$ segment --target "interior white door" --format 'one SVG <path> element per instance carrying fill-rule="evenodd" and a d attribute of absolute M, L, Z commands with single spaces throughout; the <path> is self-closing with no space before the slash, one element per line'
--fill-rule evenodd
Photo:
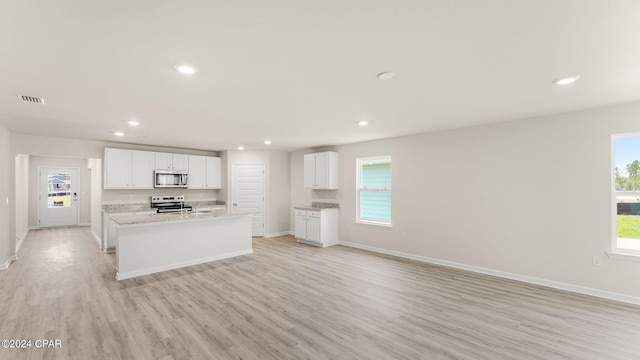
<path fill-rule="evenodd" d="M 232 164 L 232 207 L 235 209 L 243 209 L 257 211 L 253 216 L 253 236 L 264 236 L 264 223 L 265 169 L 264 164 Z"/>
<path fill-rule="evenodd" d="M 39 200 L 38 223 L 39 227 L 69 226 L 78 225 L 79 193 L 79 168 L 64 168 L 40 167 L 39 172 Z"/>

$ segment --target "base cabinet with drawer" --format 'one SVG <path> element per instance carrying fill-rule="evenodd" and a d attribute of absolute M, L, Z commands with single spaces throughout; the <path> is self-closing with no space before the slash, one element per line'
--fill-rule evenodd
<path fill-rule="evenodd" d="M 323 247 L 334 245 L 338 243 L 338 209 L 333 208 L 327 209 L 311 209 L 295 208 L 295 236 L 298 242 Z"/>

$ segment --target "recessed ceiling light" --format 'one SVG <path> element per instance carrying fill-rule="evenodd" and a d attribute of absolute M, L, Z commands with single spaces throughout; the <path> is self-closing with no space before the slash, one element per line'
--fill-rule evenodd
<path fill-rule="evenodd" d="M 564 86 L 569 85 L 573 83 L 581 77 L 578 75 L 579 76 L 575 76 L 560 78 L 553 81 L 556 85 Z"/>
<path fill-rule="evenodd" d="M 265 140 L 264 143 L 266 145 L 271 145 L 271 141 L 269 140 Z"/>
<path fill-rule="evenodd" d="M 237 149 L 240 150 L 244 150 L 244 147 L 242 146 L 238 146 Z"/>
<path fill-rule="evenodd" d="M 368 121 L 364 120 L 362 120 L 357 123 L 358 125 L 363 127 L 368 125 Z"/>
<path fill-rule="evenodd" d="M 387 80 L 393 78 L 395 74 L 392 72 L 382 72 L 377 74 L 377 78 L 381 80 Z"/>
<path fill-rule="evenodd" d="M 137 121 L 133 120 L 129 121 L 127 121 L 127 124 L 131 126 L 138 126 L 141 124 Z"/>
<path fill-rule="evenodd" d="M 116 136 L 120 137 L 124 136 L 124 133 L 122 132 L 114 132 L 113 134 Z"/>
<path fill-rule="evenodd" d="M 197 70 L 193 67 L 189 65 L 183 64 L 176 64 L 172 66 L 178 71 L 184 74 L 190 75 L 195 73 L 196 71 Z"/>

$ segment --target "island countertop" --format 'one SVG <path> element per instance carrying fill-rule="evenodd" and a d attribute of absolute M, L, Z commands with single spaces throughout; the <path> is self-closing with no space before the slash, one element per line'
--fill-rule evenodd
<path fill-rule="evenodd" d="M 249 210 L 227 209 L 221 209 L 217 210 L 211 210 L 196 212 L 192 212 L 184 214 L 180 213 L 173 213 L 125 215 L 119 215 L 111 216 L 110 219 L 119 225 L 134 225 L 156 223 L 177 222 L 203 220 L 217 218 L 248 215 L 256 213 L 255 211 Z"/>

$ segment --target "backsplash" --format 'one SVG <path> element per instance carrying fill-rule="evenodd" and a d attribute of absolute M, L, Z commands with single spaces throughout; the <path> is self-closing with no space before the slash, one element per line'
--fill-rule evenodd
<path fill-rule="evenodd" d="M 102 190 L 102 204 L 145 203 L 149 204 L 151 196 L 184 195 L 187 202 L 194 201 L 216 201 L 218 198 L 218 194 L 219 190 L 204 190 L 182 189 L 150 189 L 146 190 L 137 190 L 133 191 L 129 190 Z"/>
<path fill-rule="evenodd" d="M 312 202 L 312 208 L 316 208 L 320 209 L 325 208 L 339 208 L 339 204 L 337 203 L 332 203 L 316 202 Z"/>

